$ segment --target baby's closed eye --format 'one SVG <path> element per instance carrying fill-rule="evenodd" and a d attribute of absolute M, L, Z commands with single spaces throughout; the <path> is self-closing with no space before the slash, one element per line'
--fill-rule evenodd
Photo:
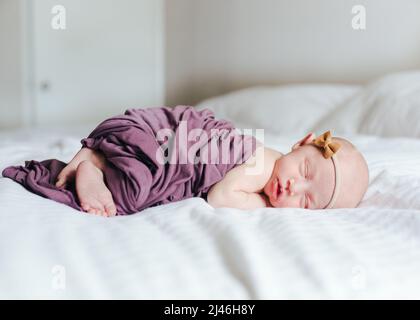
<path fill-rule="evenodd" d="M 307 158 L 305 161 L 304 171 L 304 175 L 305 179 L 310 179 L 310 170 L 309 161 Z"/>

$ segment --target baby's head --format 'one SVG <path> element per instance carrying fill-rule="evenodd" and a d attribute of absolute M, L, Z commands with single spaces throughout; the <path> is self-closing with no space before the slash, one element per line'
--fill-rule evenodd
<path fill-rule="evenodd" d="M 298 142 L 292 147 L 292 151 L 277 160 L 270 178 L 264 188 L 264 192 L 269 198 L 272 207 L 293 207 L 314 209 L 335 208 L 355 208 L 362 199 L 367 189 L 369 180 L 368 166 L 362 154 L 347 140 L 331 136 L 329 131 L 317 138 L 312 132 Z"/>

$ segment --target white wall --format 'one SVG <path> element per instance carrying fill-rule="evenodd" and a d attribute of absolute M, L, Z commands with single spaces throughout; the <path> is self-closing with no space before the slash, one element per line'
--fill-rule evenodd
<path fill-rule="evenodd" d="M 17 0 L 0 0 L 0 128 L 8 128 L 18 126 L 21 122 L 21 109 L 22 97 L 21 92 L 22 88 L 21 49 L 21 40 L 20 7 L 21 3 Z"/>
<path fill-rule="evenodd" d="M 163 33 L 163 15 L 162 0 L 62 0 L 58 2 L 66 8 L 66 30 L 56 30 L 51 27 L 51 9 L 57 4 L 57 0 L 35 0 L 32 6 L 33 10 L 34 40 L 33 39 L 35 86 L 34 99 L 36 110 L 34 119 L 38 125 L 70 125 L 74 123 L 97 123 L 108 117 L 121 113 L 128 108 L 163 105 L 163 55 L 162 51 Z"/>
<path fill-rule="evenodd" d="M 10 128 L 26 124 L 56 126 L 98 122 L 109 116 L 121 113 L 127 108 L 154 105 L 164 104 L 163 73 L 164 62 L 163 47 L 164 26 L 163 15 L 163 0 L 62 0 L 58 2 L 54 0 L 0 0 L 0 129 Z M 54 30 L 51 26 L 52 15 L 51 10 L 58 3 L 66 8 L 66 30 Z"/>
<path fill-rule="evenodd" d="M 177 1 L 167 0 L 166 36 L 168 40 L 166 51 L 168 67 L 166 72 L 167 104 L 193 104 L 206 97 L 257 84 L 279 84 L 293 82 L 365 82 L 382 74 L 412 68 L 420 68 L 420 0 L 316 0 L 182 0 L 182 9 Z M 351 7 L 357 4 L 365 5 L 367 12 L 367 29 L 363 31 L 356 31 L 351 28 Z"/>
<path fill-rule="evenodd" d="M 269 0 L 165 0 L 165 28 L 160 35 L 165 38 L 165 57 L 160 66 L 162 72 L 160 81 L 165 78 L 166 104 L 194 104 L 205 98 L 240 88 L 260 84 L 277 84 L 314 81 L 363 82 L 388 72 L 420 67 L 420 1 L 416 0 Z M 24 39 L 22 29 L 22 4 L 32 0 L 0 0 L 0 128 L 17 126 L 23 122 L 23 115 L 27 113 L 25 106 L 28 97 L 23 95 L 26 83 L 23 77 L 26 71 L 22 61 Z M 365 4 L 367 11 L 367 31 L 356 31 L 351 28 L 351 7 L 355 4 Z M 115 113 L 114 106 L 124 104 L 143 105 L 143 94 L 128 96 L 122 89 L 117 101 L 109 103 L 103 110 L 105 114 Z M 94 19 L 97 8 L 90 7 L 91 0 L 86 0 L 82 9 Z M 101 116 L 88 112 L 89 121 Z M 109 20 L 105 23 L 121 25 L 118 21 Z M 96 101 L 98 106 L 105 106 L 103 101 Z M 72 44 L 80 50 L 80 45 L 77 41 Z M 94 92 L 94 96 L 100 97 L 100 90 Z M 115 6 L 123 6 L 120 2 L 115 2 Z M 72 20 L 70 16 L 67 21 L 71 26 Z M 64 0 L 70 4 L 73 0 Z M 48 64 L 48 58 L 42 62 Z M 96 30 L 101 34 L 101 27 Z M 29 83 L 35 87 L 37 83 Z"/>
<path fill-rule="evenodd" d="M 194 1 L 188 0 L 165 0 L 165 87 L 166 103 L 170 103 L 179 102 L 180 104 L 185 103 L 191 100 L 193 75 L 194 67 L 193 63 L 194 53 L 193 39 L 195 23 L 195 18 L 194 14 L 195 10 Z"/>

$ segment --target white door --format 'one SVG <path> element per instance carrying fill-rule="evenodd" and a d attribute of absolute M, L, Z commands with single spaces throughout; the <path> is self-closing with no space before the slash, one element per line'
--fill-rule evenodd
<path fill-rule="evenodd" d="M 98 122 L 108 116 L 123 112 L 126 108 L 159 105 L 163 104 L 163 76 L 162 31 L 163 6 L 161 0 L 37 0 L 31 2 L 32 21 L 33 29 L 29 31 L 32 37 L 34 92 L 34 114 L 36 125 L 55 125 Z M 59 4 L 65 8 L 65 29 L 54 29 L 58 25 L 63 27 L 63 21 L 56 18 L 54 28 L 51 21 L 64 11 L 60 8 L 52 14 L 52 9 Z"/>

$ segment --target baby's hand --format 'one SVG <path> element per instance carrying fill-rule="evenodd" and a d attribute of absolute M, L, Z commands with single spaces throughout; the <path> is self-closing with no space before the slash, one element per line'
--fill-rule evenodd
<path fill-rule="evenodd" d="M 209 204 L 216 208 L 219 207 L 225 207 L 242 209 L 247 210 L 251 210 L 270 206 L 267 198 L 263 195 L 259 193 L 249 192 L 244 191 L 240 190 L 236 190 L 233 188 L 226 188 L 226 184 L 221 183 L 221 184 L 218 183 L 211 188 L 208 195 L 207 199 Z"/>

